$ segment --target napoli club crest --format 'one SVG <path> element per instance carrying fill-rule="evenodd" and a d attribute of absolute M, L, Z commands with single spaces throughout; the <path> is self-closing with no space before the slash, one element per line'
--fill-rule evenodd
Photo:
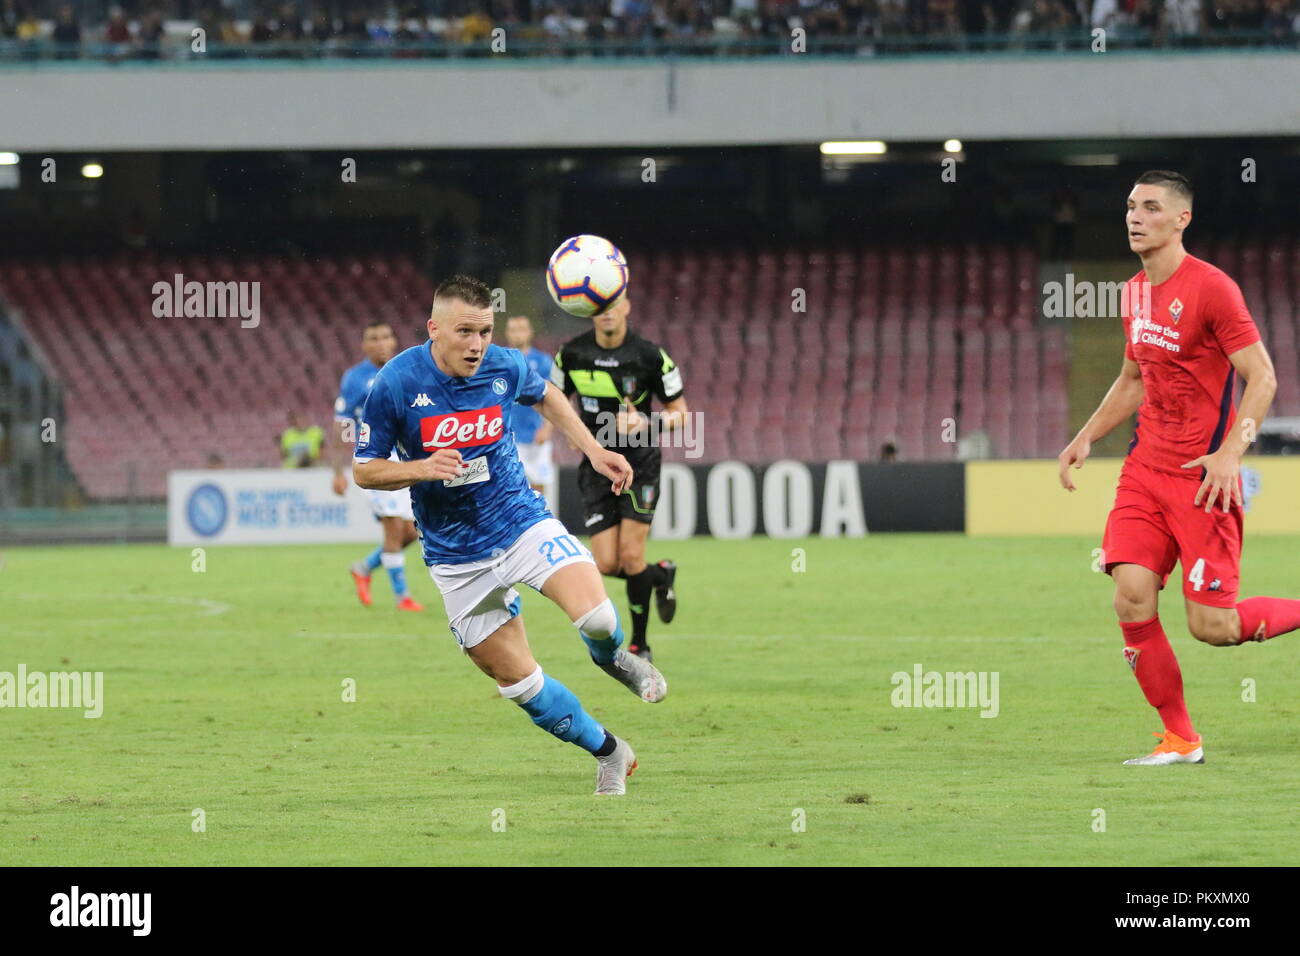
<path fill-rule="evenodd" d="M 496 378 L 492 383 L 492 388 L 495 393 L 499 395 L 504 395 L 508 388 L 507 382 L 502 378 Z"/>

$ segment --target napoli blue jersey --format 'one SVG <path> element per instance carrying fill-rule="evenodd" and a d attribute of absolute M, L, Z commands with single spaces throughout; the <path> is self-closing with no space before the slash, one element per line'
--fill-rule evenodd
<path fill-rule="evenodd" d="M 380 367 L 368 359 L 363 359 L 361 362 L 345 371 L 340 381 L 339 394 L 335 401 L 334 416 L 337 421 L 352 421 L 355 428 L 359 428 L 365 401 Z"/>
<path fill-rule="evenodd" d="M 515 410 L 513 425 L 517 442 L 521 444 L 531 444 L 543 423 L 542 417 L 536 410 L 529 407 L 520 407 Z M 537 348 L 531 348 L 522 353 L 531 369 L 546 381 L 551 375 L 552 361 L 548 354 Z"/>
<path fill-rule="evenodd" d="M 425 459 L 441 448 L 459 448 L 468 468 L 459 478 L 443 481 L 421 481 L 410 487 L 413 509 L 422 537 L 425 564 L 464 563 L 485 559 L 514 542 L 528 527 L 551 516 L 541 495 L 531 489 L 518 456 L 512 430 L 518 405 L 535 405 L 545 394 L 546 383 L 516 350 L 490 345 L 474 375 L 464 378 L 446 375 L 435 365 L 428 341 L 397 354 L 377 375 L 366 400 L 358 433 L 356 461 L 386 458 L 394 448 L 402 461 Z"/>

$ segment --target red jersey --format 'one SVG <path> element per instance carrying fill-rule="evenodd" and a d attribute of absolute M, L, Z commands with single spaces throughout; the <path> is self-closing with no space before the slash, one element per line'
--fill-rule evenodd
<path fill-rule="evenodd" d="M 1129 453 L 1133 459 L 1159 471 L 1201 478 L 1200 469 L 1181 469 L 1181 464 L 1217 450 L 1234 418 L 1235 371 L 1227 356 L 1260 340 L 1260 336 L 1237 284 L 1221 270 L 1188 254 L 1171 277 L 1156 286 L 1147 283 L 1145 269 L 1128 281 L 1125 290 L 1124 327 L 1127 334 L 1126 357 L 1139 363 L 1145 391 Z"/>

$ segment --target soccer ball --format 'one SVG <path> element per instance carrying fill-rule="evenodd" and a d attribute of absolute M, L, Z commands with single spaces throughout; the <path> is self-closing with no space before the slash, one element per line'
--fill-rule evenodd
<path fill-rule="evenodd" d="M 618 248 L 602 237 L 584 234 L 572 237 L 564 241 L 551 256 L 546 271 L 547 287 L 554 301 L 568 313 L 581 317 L 592 317 L 607 311 L 626 291 L 629 275 L 626 260 Z"/>

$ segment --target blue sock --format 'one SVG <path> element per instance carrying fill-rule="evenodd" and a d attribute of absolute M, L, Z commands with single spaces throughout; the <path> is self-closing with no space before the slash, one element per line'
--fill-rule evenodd
<path fill-rule="evenodd" d="M 518 684 L 498 689 L 501 694 L 519 704 L 537 726 L 562 740 L 573 743 L 593 754 L 606 747 L 607 734 L 603 727 L 584 711 L 576 695 L 556 679 L 543 674 L 540 665 L 533 674 Z"/>
<path fill-rule="evenodd" d="M 381 564 L 383 551 L 382 546 L 378 546 L 365 558 L 364 563 L 368 571 L 371 572 Z"/>
<path fill-rule="evenodd" d="M 407 587 L 404 570 L 405 560 L 405 555 L 401 552 L 392 553 L 384 551 L 381 556 L 381 562 L 388 572 L 394 593 L 399 599 L 407 595 Z"/>
<path fill-rule="evenodd" d="M 593 661 L 599 665 L 609 664 L 613 661 L 618 647 L 622 644 L 624 636 L 617 610 L 610 599 L 574 622 L 588 648 Z"/>

